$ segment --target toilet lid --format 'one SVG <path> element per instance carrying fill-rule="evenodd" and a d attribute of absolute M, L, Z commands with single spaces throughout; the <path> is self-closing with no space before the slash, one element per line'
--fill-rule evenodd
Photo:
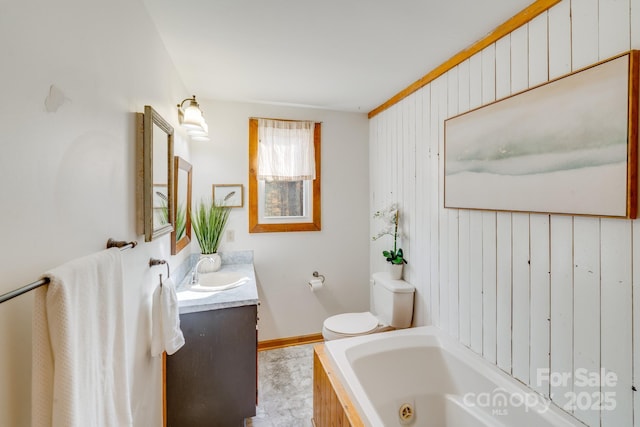
<path fill-rule="evenodd" d="M 326 328 L 336 333 L 352 335 L 363 334 L 370 332 L 378 326 L 378 320 L 374 315 L 369 312 L 365 312 L 361 313 L 346 313 L 333 316 L 325 320 L 324 325 Z"/>

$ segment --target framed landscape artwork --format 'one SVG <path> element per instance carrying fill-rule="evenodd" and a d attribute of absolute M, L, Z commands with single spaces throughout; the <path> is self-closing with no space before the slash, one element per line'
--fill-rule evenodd
<path fill-rule="evenodd" d="M 632 51 L 576 72 L 449 119 L 445 121 L 444 203 L 447 208 L 456 208 L 635 218 L 637 209 L 638 78 L 639 51 Z"/>

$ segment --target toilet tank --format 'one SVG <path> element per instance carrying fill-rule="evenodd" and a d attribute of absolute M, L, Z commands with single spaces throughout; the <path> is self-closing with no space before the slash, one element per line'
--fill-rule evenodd
<path fill-rule="evenodd" d="M 415 288 L 410 284 L 403 280 L 395 280 L 390 278 L 389 273 L 382 272 L 372 274 L 371 286 L 372 284 L 372 301 L 373 305 L 372 309 L 381 323 L 397 328 L 406 328 L 411 326 L 413 311 L 413 307 Z"/>

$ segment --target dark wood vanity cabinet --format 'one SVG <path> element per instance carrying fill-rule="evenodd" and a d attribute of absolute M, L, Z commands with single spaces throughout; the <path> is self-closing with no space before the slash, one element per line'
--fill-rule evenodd
<path fill-rule="evenodd" d="M 177 353 L 166 357 L 166 418 L 168 427 L 226 427 L 243 426 L 245 418 L 255 416 L 256 410 L 257 376 L 257 342 L 256 338 L 257 308 L 256 304 L 184 314 L 181 315 L 181 326 L 185 339 L 185 344 Z"/>

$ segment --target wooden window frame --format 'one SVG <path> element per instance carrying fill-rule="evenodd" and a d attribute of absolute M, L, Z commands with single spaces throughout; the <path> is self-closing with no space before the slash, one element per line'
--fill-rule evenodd
<path fill-rule="evenodd" d="M 313 188 L 312 207 L 312 222 L 284 223 L 259 223 L 258 212 L 258 181 L 257 177 L 258 157 L 258 119 L 250 117 L 249 122 L 249 233 L 277 232 L 316 231 L 321 231 L 321 123 L 315 123 L 314 130 L 314 149 L 316 177 L 312 184 Z"/>

